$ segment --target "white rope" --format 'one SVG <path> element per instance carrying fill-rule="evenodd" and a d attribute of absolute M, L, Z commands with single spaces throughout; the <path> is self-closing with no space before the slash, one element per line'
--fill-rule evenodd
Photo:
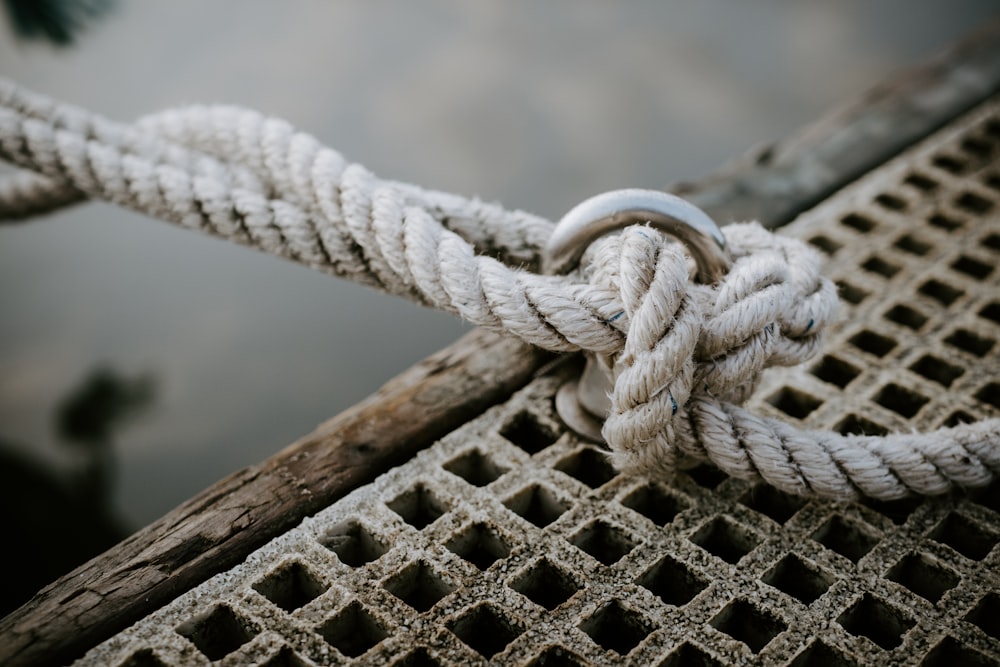
<path fill-rule="evenodd" d="M 818 274 L 819 258 L 804 243 L 769 233 L 757 224 L 733 224 L 723 229 L 735 264 L 716 287 L 691 284 L 679 246 L 648 227 L 634 226 L 592 244 L 579 273 L 566 277 L 537 275 L 540 253 L 554 226 L 538 217 L 483 202 L 380 179 L 284 122 L 234 107 L 194 107 L 163 112 L 123 126 L 68 105 L 59 104 L 0 80 L 0 157 L 26 170 L 0 182 L 0 220 L 17 220 L 90 198 L 107 200 L 174 223 L 251 246 L 457 315 L 471 322 L 555 351 L 585 350 L 614 357 L 615 388 L 604 433 L 620 470 L 669 479 L 684 459 L 708 460 L 735 478 L 762 480 L 791 493 L 843 500 L 865 495 L 885 499 L 985 485 L 1000 472 L 1000 419 L 922 434 L 855 436 L 801 430 L 779 421 L 759 417 L 740 407 L 766 366 L 801 364 L 818 350 L 823 329 L 834 320 L 837 302 L 834 286 Z"/>

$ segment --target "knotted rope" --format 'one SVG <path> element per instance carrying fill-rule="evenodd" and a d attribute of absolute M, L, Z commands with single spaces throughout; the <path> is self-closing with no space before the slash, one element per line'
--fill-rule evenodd
<path fill-rule="evenodd" d="M 528 213 L 379 178 L 282 121 L 234 107 L 193 107 L 156 113 L 131 125 L 119 125 L 83 110 L 38 96 L 0 79 L 0 157 L 26 170 L 0 181 L 0 220 L 22 219 L 87 199 L 103 199 L 179 225 L 228 239 L 458 315 L 469 321 L 556 352 L 586 350 L 614 358 L 615 386 L 604 432 L 617 466 L 627 472 L 669 479 L 683 459 L 708 460 L 730 475 L 747 480 L 761 479 L 786 492 L 844 500 L 864 495 L 885 499 L 985 485 L 1000 471 L 1000 420 L 994 419 L 923 434 L 859 436 L 805 430 L 753 414 L 740 406 L 766 366 L 801 364 L 818 350 L 823 329 L 834 319 L 837 299 L 833 285 L 818 274 L 819 258 L 804 243 L 768 232 L 756 224 L 732 224 L 723 229 L 735 263 L 727 276 L 715 286 L 692 284 L 680 246 L 652 229 L 637 225 L 592 244 L 579 271 L 569 276 L 539 276 L 540 253 L 554 225 Z"/>

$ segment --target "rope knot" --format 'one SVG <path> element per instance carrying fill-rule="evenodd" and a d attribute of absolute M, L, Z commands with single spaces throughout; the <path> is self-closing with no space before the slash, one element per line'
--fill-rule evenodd
<path fill-rule="evenodd" d="M 755 223 L 728 226 L 723 232 L 734 254 L 732 267 L 717 285 L 702 285 L 690 280 L 690 263 L 680 244 L 645 226 L 633 226 L 595 244 L 588 271 L 592 285 L 619 293 L 626 335 L 622 349 L 612 357 L 613 391 L 603 434 L 613 450 L 616 464 L 623 470 L 649 471 L 651 464 L 663 471 L 673 471 L 681 462 L 681 455 L 701 453 L 685 435 L 691 429 L 677 426 L 690 418 L 689 403 L 707 400 L 740 403 L 752 392 L 762 371 L 769 366 L 802 363 L 816 350 L 823 328 L 834 319 L 838 303 L 833 285 L 817 273 L 819 257 L 802 243 L 779 239 Z"/>

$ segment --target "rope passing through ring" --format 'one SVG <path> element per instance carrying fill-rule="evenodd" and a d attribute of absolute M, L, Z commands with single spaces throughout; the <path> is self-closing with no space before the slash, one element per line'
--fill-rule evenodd
<path fill-rule="evenodd" d="M 683 243 L 694 262 L 691 273 L 699 283 L 716 284 L 731 269 L 731 261 L 722 232 L 711 218 L 701 210 L 677 196 L 663 192 L 637 189 L 625 189 L 601 194 L 590 198 L 571 209 L 557 224 L 544 249 L 542 268 L 547 273 L 565 273 L 575 268 L 589 244 L 601 236 L 637 224 L 646 224 L 668 234 Z M 570 380 L 557 391 L 555 405 L 560 418 L 581 437 L 599 443 L 603 443 L 602 426 L 611 408 L 614 359 L 606 355 L 587 354 L 585 366 L 579 380 Z"/>
<path fill-rule="evenodd" d="M 1000 418 L 919 434 L 863 436 L 806 430 L 750 412 L 742 406 L 765 367 L 802 364 L 820 349 L 823 330 L 837 317 L 835 286 L 819 274 L 819 257 L 802 242 L 769 232 L 755 223 L 729 224 L 721 230 L 733 261 L 730 270 L 714 285 L 691 281 L 685 254 L 679 244 L 644 224 L 595 240 L 571 275 L 539 274 L 543 250 L 554 231 L 553 223 L 525 212 L 379 178 L 281 120 L 236 107 L 192 107 L 163 111 L 126 126 L 33 93 L 0 79 L 0 157 L 23 170 L 0 179 L 0 221 L 20 220 L 88 199 L 103 199 L 178 225 L 241 243 L 459 316 L 471 322 L 556 352 L 586 351 L 609 358 L 613 372 L 611 407 L 603 431 L 617 467 L 628 473 L 667 479 L 689 460 L 709 461 L 731 476 L 768 483 L 789 493 L 847 501 L 862 495 L 885 499 L 987 485 L 1000 471 Z"/>

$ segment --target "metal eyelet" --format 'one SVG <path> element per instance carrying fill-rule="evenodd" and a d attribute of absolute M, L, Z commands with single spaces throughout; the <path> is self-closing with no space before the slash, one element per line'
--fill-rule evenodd
<path fill-rule="evenodd" d="M 542 267 L 544 272 L 551 275 L 564 274 L 574 269 L 588 246 L 599 237 L 634 224 L 647 224 L 674 237 L 684 244 L 695 263 L 695 280 L 707 284 L 718 282 L 729 270 L 731 263 L 724 236 L 716 223 L 702 210 L 682 198 L 663 192 L 640 189 L 625 189 L 603 193 L 583 201 L 568 212 L 556 226 L 543 252 Z M 611 360 L 589 352 L 580 378 L 569 381 L 560 388 L 556 396 L 556 409 L 561 419 L 577 434 L 590 441 L 604 443 L 600 428 L 610 408 L 609 396 L 612 389 Z"/>

